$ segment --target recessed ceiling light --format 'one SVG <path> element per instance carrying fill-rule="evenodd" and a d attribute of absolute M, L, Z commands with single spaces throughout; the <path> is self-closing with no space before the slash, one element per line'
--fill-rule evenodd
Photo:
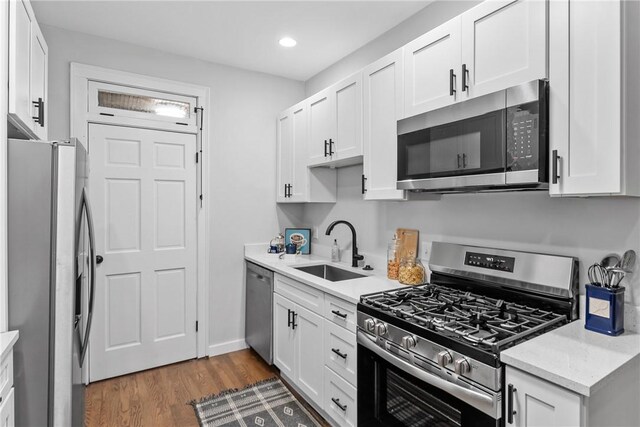
<path fill-rule="evenodd" d="M 293 39 L 289 37 L 285 37 L 279 40 L 279 44 L 284 47 L 292 47 L 296 46 L 297 42 Z"/>

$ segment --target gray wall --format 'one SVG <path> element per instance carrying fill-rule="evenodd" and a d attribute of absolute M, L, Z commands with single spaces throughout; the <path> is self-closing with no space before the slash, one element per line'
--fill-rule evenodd
<path fill-rule="evenodd" d="M 468 0 L 441 0 L 430 4 L 400 24 L 361 48 L 328 67 L 305 82 L 305 91 L 307 97 L 312 95 L 391 52 L 423 34 L 481 2 Z"/>
<path fill-rule="evenodd" d="M 304 213 L 304 225 L 318 228 L 320 232 L 313 243 L 328 247 L 336 236 L 341 247 L 346 249 L 342 257 L 345 262 L 350 259 L 350 234 L 346 228 L 336 228 L 330 237 L 322 233 L 330 222 L 336 219 L 347 219 L 354 224 L 358 232 L 358 246 L 378 268 L 386 268 L 379 258 L 386 256 L 386 246 L 398 226 L 420 229 L 423 256 L 431 241 L 440 240 L 578 256 L 581 261 L 581 283 L 586 281 L 586 267 L 611 252 L 621 253 L 628 248 L 640 250 L 640 199 L 606 197 L 574 199 L 550 198 L 546 192 L 445 195 L 440 200 L 397 202 L 364 202 L 360 193 L 361 165 L 340 169 L 338 173 L 338 200 L 336 204 L 306 205 Z M 342 59 L 306 82 L 306 96 L 311 95 L 402 46 L 411 40 L 468 9 L 479 2 L 439 1 L 429 5 L 406 21 L 352 54 Z M 631 286 L 627 288 L 626 300 L 640 307 L 640 273 L 636 273 Z"/>
<path fill-rule="evenodd" d="M 275 205 L 276 125 L 275 118 L 278 112 L 302 99 L 304 94 L 303 83 L 273 76 L 210 63 L 107 39 L 46 26 L 41 26 L 49 47 L 49 135 L 51 139 L 69 137 L 69 78 L 70 62 L 77 62 L 211 87 L 211 109 L 208 113 L 211 128 L 208 161 L 211 166 L 212 212 L 210 212 L 211 249 L 209 263 L 211 269 L 210 284 L 210 330 L 209 343 L 213 351 L 223 351 L 244 343 L 243 243 L 268 241 L 280 230 L 292 223 L 300 223 L 301 206 L 280 208 Z"/>

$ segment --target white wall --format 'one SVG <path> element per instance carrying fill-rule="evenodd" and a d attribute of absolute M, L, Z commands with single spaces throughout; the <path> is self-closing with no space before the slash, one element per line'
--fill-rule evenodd
<path fill-rule="evenodd" d="M 384 269 L 385 265 L 379 263 L 380 257 L 386 257 L 386 246 L 399 226 L 420 229 L 421 241 L 429 242 L 438 240 L 578 256 L 581 261 L 581 285 L 587 280 L 586 268 L 610 252 L 621 253 L 627 249 L 640 250 L 640 200 L 629 198 L 552 199 L 544 192 L 445 195 L 439 200 L 399 202 L 364 202 L 360 193 L 362 166 L 352 166 L 338 171 L 338 202 L 334 205 L 306 205 L 304 213 L 304 225 L 310 227 L 318 227 L 320 234 L 314 244 L 329 246 L 336 236 L 341 247 L 347 248 L 341 259 L 346 262 L 350 260 L 351 237 L 347 227 L 337 227 L 331 236 L 325 236 L 324 231 L 330 222 L 337 219 L 347 219 L 357 228 L 359 251 L 369 255 L 369 260 L 378 261 L 376 267 Z M 306 82 L 305 92 L 308 96 L 353 73 L 411 40 L 470 8 L 479 2 L 439 1 L 431 4 L 401 24 L 352 54 L 342 59 Z M 627 286 L 626 301 L 640 308 L 640 268 L 632 278 L 632 286 Z"/>
<path fill-rule="evenodd" d="M 380 58 L 400 47 L 423 34 L 481 2 L 481 0 L 441 0 L 430 4 L 398 25 L 351 54 L 343 58 L 317 74 L 305 82 L 305 92 L 307 97 L 312 95 Z"/>
<path fill-rule="evenodd" d="M 49 47 L 49 135 L 51 139 L 69 137 L 69 63 L 76 62 L 207 86 L 211 88 L 210 134 L 208 163 L 211 167 L 212 210 L 211 214 L 210 293 L 210 351 L 221 352 L 238 348 L 244 344 L 244 308 L 243 243 L 267 241 L 287 226 L 300 223 L 301 206 L 277 207 L 275 203 L 275 158 L 276 116 L 278 112 L 302 99 L 304 92 L 303 83 L 273 76 L 206 62 L 116 41 L 46 26 L 41 26 Z"/>

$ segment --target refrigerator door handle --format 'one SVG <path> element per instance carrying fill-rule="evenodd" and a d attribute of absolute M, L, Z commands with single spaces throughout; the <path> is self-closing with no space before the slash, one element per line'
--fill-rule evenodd
<path fill-rule="evenodd" d="M 91 207 L 87 194 L 86 186 L 82 192 L 82 203 L 83 209 L 86 213 L 88 230 L 89 244 L 90 274 L 90 287 L 88 307 L 89 310 L 87 318 L 87 322 L 85 330 L 84 337 L 81 342 L 80 364 L 82 367 L 88 346 L 89 335 L 91 328 L 94 301 L 95 289 L 96 258 L 95 249 L 95 243 L 94 226 Z"/>

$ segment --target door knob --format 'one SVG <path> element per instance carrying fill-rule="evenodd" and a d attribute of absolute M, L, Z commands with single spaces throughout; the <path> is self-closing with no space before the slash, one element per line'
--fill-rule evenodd
<path fill-rule="evenodd" d="M 104 259 L 101 255 L 97 255 L 96 258 L 96 262 L 97 264 L 101 264 L 104 260 Z"/>

